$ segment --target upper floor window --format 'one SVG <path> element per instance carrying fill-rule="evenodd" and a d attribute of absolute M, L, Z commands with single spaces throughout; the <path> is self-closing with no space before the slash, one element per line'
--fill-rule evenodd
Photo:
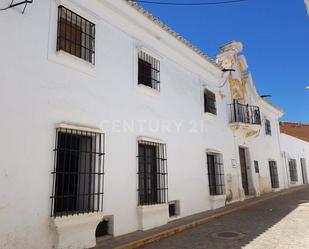
<path fill-rule="evenodd" d="M 297 169 L 296 160 L 294 159 L 290 159 L 289 162 L 289 166 L 290 180 L 293 182 L 297 182 L 298 180 Z"/>
<path fill-rule="evenodd" d="M 266 119 L 265 122 L 265 134 L 268 135 L 272 135 L 271 126 L 270 120 Z"/>
<path fill-rule="evenodd" d="M 56 139 L 54 152 L 55 154 L 53 176 L 53 190 L 51 215 L 56 216 L 69 215 L 99 211 L 103 210 L 103 180 L 104 170 L 103 166 L 104 154 L 104 134 L 80 130 L 64 128 L 57 128 L 56 133 Z"/>
<path fill-rule="evenodd" d="M 138 142 L 138 205 L 147 205 L 162 204 L 167 202 L 167 193 L 168 189 L 167 180 L 167 169 L 166 148 L 165 144 L 151 142 L 143 140 Z"/>
<path fill-rule="evenodd" d="M 208 171 L 209 189 L 210 195 L 224 195 L 225 193 L 225 188 L 224 171 L 222 155 L 221 154 L 213 153 L 207 153 L 207 165 Z"/>
<path fill-rule="evenodd" d="M 204 112 L 207 113 L 211 113 L 215 115 L 217 114 L 216 103 L 216 98 L 215 93 L 212 92 L 206 89 L 204 92 Z"/>
<path fill-rule="evenodd" d="M 139 51 L 138 56 L 138 84 L 142 84 L 144 85 L 152 88 L 159 91 L 160 89 L 160 61 L 151 56 L 143 51 Z"/>
<path fill-rule="evenodd" d="M 77 14 L 71 11 L 63 6 L 58 6 L 58 20 L 57 43 L 57 51 L 62 50 L 86 61 L 93 64 L 95 63 L 95 24 L 89 21 Z"/>

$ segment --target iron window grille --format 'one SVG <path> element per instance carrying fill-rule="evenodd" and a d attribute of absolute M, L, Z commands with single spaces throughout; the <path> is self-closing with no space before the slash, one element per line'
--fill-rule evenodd
<path fill-rule="evenodd" d="M 266 118 L 265 123 L 265 134 L 268 135 L 272 135 L 271 129 L 271 125 L 270 120 L 267 120 Z"/>
<path fill-rule="evenodd" d="M 95 64 L 95 24 L 91 22 L 77 14 L 71 11 L 63 6 L 58 6 L 58 20 L 57 43 L 57 51 L 62 50 L 73 55 L 82 59 L 90 63 Z"/>
<path fill-rule="evenodd" d="M 277 165 L 276 161 L 269 161 L 270 176 L 271 180 L 271 185 L 273 189 L 278 188 L 279 188 L 279 181 Z"/>
<path fill-rule="evenodd" d="M 298 180 L 297 168 L 296 161 L 295 159 L 290 159 L 289 162 L 289 166 L 290 180 L 293 182 L 297 182 Z"/>
<path fill-rule="evenodd" d="M 211 153 L 207 153 L 207 161 L 208 173 L 209 189 L 210 195 L 214 196 L 215 195 L 224 195 L 225 193 L 225 188 L 224 169 L 222 156 L 221 154 Z"/>
<path fill-rule="evenodd" d="M 138 84 L 141 84 L 152 88 L 156 90 L 160 91 L 160 61 L 149 55 L 143 51 L 139 51 L 138 56 Z"/>
<path fill-rule="evenodd" d="M 216 97 L 214 93 L 206 89 L 204 92 L 204 112 L 209 113 L 211 113 L 215 115 L 217 114 L 216 103 Z"/>
<path fill-rule="evenodd" d="M 54 156 L 54 169 L 52 173 L 53 179 L 53 193 L 51 197 L 51 216 L 60 216 L 103 211 L 104 163 L 104 147 L 105 141 L 104 134 L 80 130 L 64 128 L 56 128 L 56 134 Z"/>
<path fill-rule="evenodd" d="M 166 148 L 166 144 L 156 143 L 143 140 L 138 141 L 138 205 L 147 205 L 162 204 L 167 202 L 168 198 L 168 183 L 167 174 L 168 176 L 167 167 Z"/>

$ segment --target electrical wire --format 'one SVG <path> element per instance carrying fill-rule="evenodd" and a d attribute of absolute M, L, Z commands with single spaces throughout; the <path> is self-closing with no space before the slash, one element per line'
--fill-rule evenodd
<path fill-rule="evenodd" d="M 11 8 L 12 3 L 13 5 L 14 0 L 12 0 L 8 7 L 2 8 L 0 8 L 0 11 L 3 11 L 8 9 Z"/>
<path fill-rule="evenodd" d="M 215 2 L 205 2 L 185 3 L 167 2 L 150 1 L 146 0 L 132 0 L 133 2 L 140 3 L 150 4 L 163 5 L 168 5 L 185 6 L 197 6 L 214 5 L 220 5 L 227 4 L 245 2 L 250 0 L 227 0 Z"/>

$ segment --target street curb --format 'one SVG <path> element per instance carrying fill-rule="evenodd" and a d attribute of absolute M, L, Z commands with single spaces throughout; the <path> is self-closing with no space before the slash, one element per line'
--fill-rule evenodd
<path fill-rule="evenodd" d="M 308 184 L 304 186 L 299 186 L 277 192 L 270 196 L 264 197 L 237 207 L 232 208 L 209 216 L 205 218 L 199 219 L 190 223 L 169 229 L 165 231 L 149 236 L 142 239 L 131 242 L 114 248 L 115 249 L 132 249 L 139 248 L 146 245 L 163 239 L 185 231 L 207 223 L 213 220 L 243 209 L 249 208 L 256 205 L 260 203 L 276 197 L 294 192 L 303 189 L 308 188 Z"/>

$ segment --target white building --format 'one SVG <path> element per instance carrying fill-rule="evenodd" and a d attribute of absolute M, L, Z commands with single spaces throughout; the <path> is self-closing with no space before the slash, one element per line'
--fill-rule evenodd
<path fill-rule="evenodd" d="M 29 3 L 25 13 L 21 15 L 22 5 L 0 12 L 0 26 L 5 38 L 0 41 L 1 48 L 0 73 L 1 77 L 0 110 L 3 118 L 0 124 L 1 135 L 0 180 L 0 248 L 47 248 L 88 248 L 95 245 L 95 234 L 105 229 L 103 220 L 108 221 L 108 233 L 117 236 L 138 230 L 144 230 L 165 224 L 169 221 L 214 208 L 239 200 L 288 187 L 286 169 L 280 147 L 280 134 L 278 120 L 284 113 L 258 95 L 239 42 L 231 42 L 222 47 L 215 63 L 209 58 L 177 34 L 133 3 L 120 0 L 89 1 L 75 0 L 46 0 Z"/>
<path fill-rule="evenodd" d="M 309 16 L 309 0 L 304 0 L 305 2 L 305 3 L 307 10 Z"/>

